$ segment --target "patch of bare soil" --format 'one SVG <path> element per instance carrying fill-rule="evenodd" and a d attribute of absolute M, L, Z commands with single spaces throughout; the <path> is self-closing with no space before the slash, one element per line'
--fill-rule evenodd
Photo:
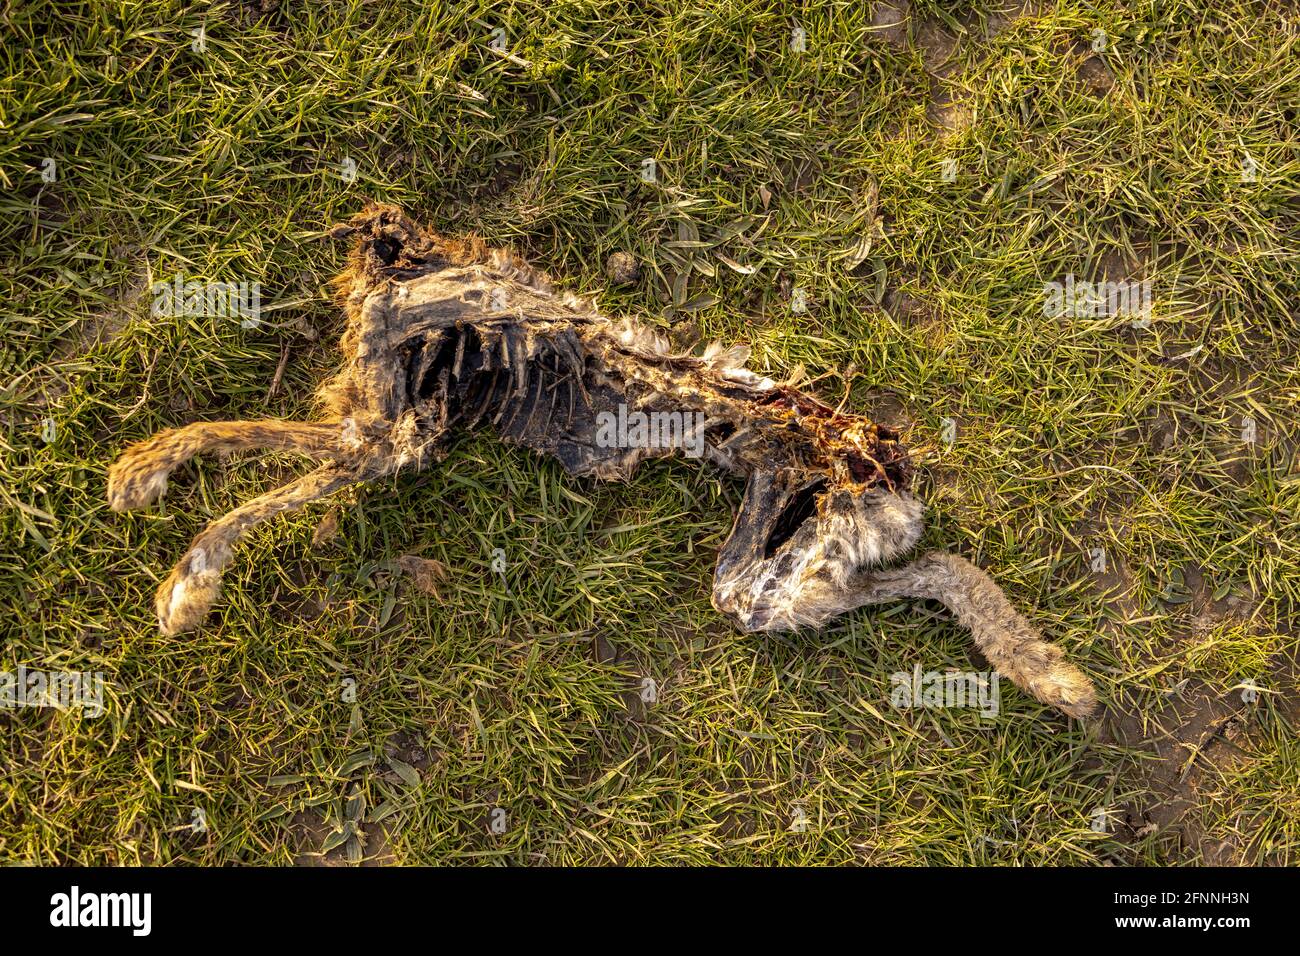
<path fill-rule="evenodd" d="M 911 5 L 909 0 L 890 0 L 890 2 L 878 3 L 873 11 L 872 23 L 875 35 L 894 48 L 901 49 L 906 47 L 908 36 L 908 25 L 911 15 Z"/>
<path fill-rule="evenodd" d="M 317 815 L 304 810 L 293 817 L 292 828 L 296 843 L 294 865 L 308 867 L 334 867 L 358 864 L 364 867 L 389 866 L 396 865 L 397 861 L 390 848 L 387 834 L 379 824 L 364 822 L 353 837 L 336 846 L 331 845 L 338 839 L 338 832 Z M 357 856 L 355 860 L 349 860 L 349 853 Z"/>
<path fill-rule="evenodd" d="M 1258 603 L 1252 597 L 1232 590 L 1215 597 L 1218 593 L 1213 580 L 1203 567 L 1190 562 L 1182 568 L 1183 586 L 1186 592 L 1193 634 L 1204 634 L 1225 620 L 1248 620 Z"/>
<path fill-rule="evenodd" d="M 597 662 L 626 673 L 625 683 L 619 693 L 629 723 L 640 723 L 646 720 L 657 703 L 664 684 L 670 675 L 658 674 L 651 676 L 656 670 L 634 653 L 615 645 L 604 628 L 598 628 L 593 635 L 593 656 Z M 660 630 L 668 634 L 677 634 L 677 627 L 671 619 L 660 624 Z"/>
<path fill-rule="evenodd" d="M 1134 576 L 1121 555 L 1108 553 L 1104 557 L 1104 570 L 1091 574 L 1092 590 L 1120 622 L 1136 618 L 1142 609 L 1136 595 L 1136 589 Z M 1112 623 L 1108 620 L 1104 627 Z"/>
<path fill-rule="evenodd" d="M 1099 741 L 1132 749 L 1143 757 L 1133 768 L 1128 781 L 1141 796 L 1124 807 L 1119 837 L 1133 844 L 1149 837 L 1168 838 L 1174 862 L 1198 862 L 1210 865 L 1246 865 L 1255 861 L 1245 858 L 1241 830 L 1249 821 L 1239 821 L 1237 830 L 1227 835 L 1206 832 L 1201 811 L 1211 799 L 1219 797 L 1219 775 L 1244 767 L 1250 759 L 1251 745 L 1264 695 L 1245 688 L 1217 691 L 1199 682 L 1171 689 L 1156 708 L 1122 696 L 1102 714 Z M 1297 685 L 1297 666 L 1293 647 L 1276 658 L 1268 681 L 1276 698 L 1270 703 L 1292 720 L 1300 713 L 1300 689 Z"/>
<path fill-rule="evenodd" d="M 1163 697 L 1152 701 L 1149 692 L 1120 690 L 1099 717 L 1098 743 L 1116 745 L 1134 753 L 1137 759 L 1123 774 L 1126 791 L 1141 794 L 1122 808 L 1117 834 L 1122 841 L 1135 844 L 1151 838 L 1166 840 L 1175 862 L 1202 862 L 1212 865 L 1241 864 L 1240 845 L 1205 832 L 1198 812 L 1217 791 L 1219 775 L 1241 767 L 1250 759 L 1248 744 L 1256 727 L 1260 694 L 1241 687 L 1224 690 L 1195 679 L 1186 679 L 1168 688 Z M 1182 569 L 1181 584 L 1175 598 L 1184 609 L 1188 629 L 1170 650 L 1171 654 L 1226 621 L 1249 619 L 1255 607 L 1249 598 L 1231 592 L 1216 598 L 1212 581 L 1199 566 L 1189 565 Z M 1283 653 L 1275 659 L 1267 683 L 1279 696 L 1277 705 L 1292 713 L 1300 710 L 1295 661 Z M 1121 579 L 1126 571 L 1119 564 L 1115 575 Z"/>
<path fill-rule="evenodd" d="M 226 10 L 227 20 L 237 26 L 248 27 L 263 19 L 270 18 L 279 11 L 280 0 L 238 0 Z"/>
<path fill-rule="evenodd" d="M 955 71 L 956 65 L 954 60 L 960 45 L 959 37 L 939 21 L 931 20 L 923 20 L 916 23 L 915 43 L 921 54 L 923 63 L 927 71 L 939 77 L 948 77 Z"/>
<path fill-rule="evenodd" d="M 1103 97 L 1115 87 L 1115 78 L 1113 73 L 1103 60 L 1099 56 L 1093 55 L 1083 60 L 1076 69 L 1077 77 L 1091 94 L 1098 97 Z"/>
<path fill-rule="evenodd" d="M 1155 710 L 1123 692 L 1102 713 L 1098 741 L 1134 750 L 1144 758 L 1134 766 L 1129 783 L 1144 795 L 1124 807 L 1119 836 L 1133 843 L 1154 835 L 1173 835 L 1182 852 L 1196 852 L 1203 836 L 1195 830 L 1190 812 L 1201 804 L 1200 788 L 1211 768 L 1227 766 L 1243 757 L 1239 744 L 1250 723 L 1249 707 L 1238 690 L 1225 694 L 1200 684 L 1171 691 Z"/>

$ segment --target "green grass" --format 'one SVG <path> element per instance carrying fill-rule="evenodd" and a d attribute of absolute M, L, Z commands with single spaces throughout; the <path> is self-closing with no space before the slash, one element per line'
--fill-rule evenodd
<path fill-rule="evenodd" d="M 908 29 L 866 4 L 553 2 L 285 4 L 263 15 L 256 4 L 12 4 L 0 17 L 0 357 L 0 667 L 105 672 L 107 715 L 25 709 L 0 713 L 0 860 L 48 863 L 288 863 L 307 852 L 391 862 L 1028 864 L 1300 863 L 1295 606 L 1300 595 L 1297 302 L 1300 207 L 1300 17 L 1286 3 L 1050 2 L 1001 18 L 992 5 L 916 0 Z M 436 227 L 513 245 L 605 309 L 695 336 L 751 342 L 757 367 L 783 374 L 803 363 L 827 396 L 909 428 L 910 444 L 929 449 L 917 484 L 931 506 L 926 543 L 972 556 L 1098 681 L 1108 712 L 1090 725 L 1070 724 L 1004 684 L 1001 715 L 890 707 L 892 672 L 984 668 L 966 637 L 932 607 L 897 605 L 850 614 L 817 635 L 741 636 L 708 603 L 711 569 L 739 488 L 686 462 L 646 468 L 630 486 L 590 485 L 484 436 L 460 439 L 444 465 L 341 499 L 333 544 L 310 547 L 325 505 L 259 529 L 239 551 L 208 627 L 175 640 L 156 633 L 151 592 L 203 523 L 305 467 L 291 458 L 205 460 L 179 472 L 163 506 L 122 517 L 104 504 L 104 469 L 125 443 L 191 420 L 312 414 L 311 389 L 334 367 L 340 320 L 325 288 L 344 254 L 323 232 L 373 198 L 400 204 Z M 264 322 L 151 316 L 149 283 L 177 276 L 262 283 Z M 1151 279 L 1153 323 L 1044 315 L 1044 283 L 1066 277 Z M 403 553 L 435 558 L 451 570 L 438 598 L 419 593 L 393 569 Z M 607 289 L 601 266 L 613 250 L 631 250 L 647 265 L 638 286 Z M 946 63 L 929 39 L 937 28 L 958 41 Z M 1175 819 L 1160 816 L 1174 794 L 1192 805 Z M 1265 688 L 1255 704 L 1239 701 L 1245 680 Z M 1106 575 L 1089 570 L 1090 549 L 1106 551 Z M 657 183 L 640 181 L 644 158 L 657 160 Z M 807 51 L 789 49 L 794 25 L 806 30 Z M 490 833 L 493 808 L 506 810 L 505 833 Z M 488 47 L 502 25 L 510 58 Z"/>

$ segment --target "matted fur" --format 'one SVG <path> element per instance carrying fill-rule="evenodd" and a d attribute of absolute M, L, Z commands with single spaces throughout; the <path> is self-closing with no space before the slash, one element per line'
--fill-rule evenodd
<path fill-rule="evenodd" d="M 959 556 L 933 553 L 898 567 L 886 567 L 914 548 L 923 530 L 923 505 L 908 490 L 912 466 L 896 431 L 865 418 L 836 411 L 788 384 L 777 383 L 745 368 L 748 348 L 713 345 L 697 356 L 674 353 L 662 336 L 630 321 L 612 322 L 582 298 L 555 292 L 547 278 L 519 257 L 474 241 L 452 241 L 422 229 L 393 207 L 373 206 L 336 231 L 356 239 L 337 291 L 349 322 L 339 344 L 344 361 L 339 373 L 320 390 L 327 422 L 248 421 L 201 423 L 166 431 L 126 449 L 109 471 L 108 498 L 115 511 L 143 507 L 160 498 L 175 467 L 200 453 L 258 449 L 295 451 L 320 462 L 319 468 L 220 517 L 198 535 L 159 589 L 155 606 L 162 631 L 171 635 L 198 626 L 219 594 L 221 575 L 238 537 L 253 525 L 354 484 L 437 462 L 455 428 L 492 427 L 502 439 L 554 457 L 572 475 L 624 481 L 643 459 L 675 454 L 676 447 L 613 447 L 598 438 L 601 415 L 629 411 L 699 415 L 705 459 L 747 479 L 744 499 L 715 571 L 713 603 L 749 632 L 815 627 L 853 607 L 906 597 L 946 603 L 999 672 L 1040 700 L 1076 717 L 1088 715 L 1096 702 L 1092 684 L 1014 610 L 991 578 Z"/>

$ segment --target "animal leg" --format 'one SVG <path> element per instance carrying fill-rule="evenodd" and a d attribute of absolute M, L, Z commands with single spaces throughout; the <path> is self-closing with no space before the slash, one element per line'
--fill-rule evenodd
<path fill-rule="evenodd" d="M 931 599 L 944 603 L 971 632 L 976 644 L 997 671 L 1033 697 L 1078 719 L 1090 715 L 1096 704 L 1096 690 L 1084 673 L 1066 660 L 1061 648 L 1046 642 L 1038 631 L 1012 607 L 1000 588 L 987 573 L 960 556 L 935 551 L 898 568 L 867 572 L 851 585 L 853 593 L 846 608 L 907 598 Z"/>
<path fill-rule="evenodd" d="M 228 453 L 241 450 L 260 449 L 295 451 L 317 460 L 333 458 L 343 451 L 340 425 L 272 420 L 198 423 L 160 432 L 149 439 L 129 446 L 108 471 L 108 500 L 114 511 L 122 511 L 147 506 L 165 494 L 169 475 L 177 467 L 202 452 Z"/>
<path fill-rule="evenodd" d="M 363 474 L 353 469 L 327 465 L 256 498 L 213 522 L 196 537 L 157 592 L 156 607 L 161 630 L 167 636 L 196 628 L 218 595 L 222 571 L 231 558 L 233 545 L 240 536 L 254 526 L 280 513 L 294 510 L 364 478 Z"/>

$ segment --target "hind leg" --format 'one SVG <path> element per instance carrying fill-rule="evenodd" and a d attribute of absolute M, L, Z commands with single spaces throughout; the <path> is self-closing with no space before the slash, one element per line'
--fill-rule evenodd
<path fill-rule="evenodd" d="M 222 571 L 231 558 L 233 545 L 240 536 L 254 526 L 284 512 L 292 511 L 366 477 L 355 469 L 327 465 L 254 499 L 213 522 L 196 537 L 157 592 L 156 606 L 160 628 L 164 634 L 171 635 L 193 629 L 199 625 L 219 593 Z"/>
<path fill-rule="evenodd" d="M 961 556 L 936 551 L 895 569 L 867 571 L 849 586 L 843 598 L 846 608 L 886 602 L 906 597 L 941 601 L 970 629 L 976 644 L 997 672 L 1037 699 L 1079 719 L 1089 716 L 1096 707 L 1096 690 L 1088 676 L 1068 661 L 1060 647 L 1046 642 L 1040 633 L 1012 606 L 1001 589 L 988 574 Z"/>
<path fill-rule="evenodd" d="M 331 459 L 343 452 L 342 425 L 267 420 L 200 423 L 161 432 L 149 439 L 129 446 L 108 471 L 108 500 L 114 511 L 123 511 L 146 506 L 165 494 L 169 475 L 177 467 L 202 452 L 229 452 L 252 449 L 283 450 L 297 452 L 316 459 Z"/>

